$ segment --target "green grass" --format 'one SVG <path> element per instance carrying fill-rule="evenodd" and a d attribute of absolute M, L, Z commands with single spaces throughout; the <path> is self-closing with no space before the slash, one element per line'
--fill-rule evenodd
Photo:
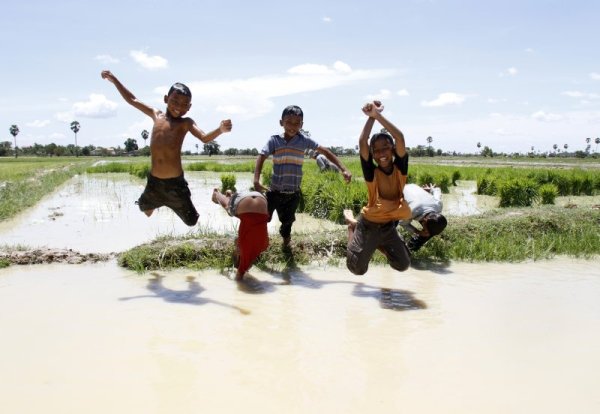
<path fill-rule="evenodd" d="M 544 206 L 539 208 L 498 209 L 478 217 L 450 217 L 448 227 L 441 235 L 433 238 L 413 256 L 414 261 L 427 262 L 467 261 L 482 262 L 515 262 L 546 259 L 559 255 L 587 259 L 600 256 L 600 209 L 567 209 L 554 206 Z M 184 267 L 195 269 L 232 267 L 231 255 L 234 247 L 234 235 L 228 236 L 203 233 L 195 236 L 164 238 L 134 248 L 121 254 L 118 260 L 120 265 L 140 272 L 151 270 Z M 293 234 L 293 254 L 286 253 L 282 248 L 279 236 L 271 236 L 271 245 L 256 264 L 259 268 L 276 270 L 287 267 L 317 262 L 336 264 L 345 263 L 347 233 L 345 229 L 329 232 L 313 232 L 309 234 Z M 385 263 L 383 256 L 377 253 L 371 263 Z"/>
<path fill-rule="evenodd" d="M 45 196 L 51 193 L 74 175 L 82 173 L 93 160 L 78 158 L 28 158 L 24 157 L 13 159 L 0 158 L 0 221 L 8 219 L 33 206 Z"/>

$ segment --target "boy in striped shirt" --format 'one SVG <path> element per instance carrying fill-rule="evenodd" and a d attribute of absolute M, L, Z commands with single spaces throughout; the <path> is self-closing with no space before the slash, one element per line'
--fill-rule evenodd
<path fill-rule="evenodd" d="M 351 179 L 351 174 L 335 155 L 328 149 L 322 146 L 301 132 L 303 124 L 303 111 L 299 106 L 291 105 L 283 110 L 280 124 L 285 131 L 281 134 L 271 136 L 267 143 L 257 158 L 254 176 L 254 190 L 266 193 L 268 204 L 269 216 L 272 217 L 273 211 L 277 211 L 281 226 L 279 232 L 283 239 L 283 247 L 288 247 L 291 240 L 291 228 L 295 218 L 295 213 L 300 200 L 300 189 L 302 178 L 302 168 L 305 150 L 317 150 L 339 168 L 348 183 Z M 264 162 L 271 154 L 273 158 L 273 173 L 270 188 L 264 187 L 260 182 L 260 176 Z"/>

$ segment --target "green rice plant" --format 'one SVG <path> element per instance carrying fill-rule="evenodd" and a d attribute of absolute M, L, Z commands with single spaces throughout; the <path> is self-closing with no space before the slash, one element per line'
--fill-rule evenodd
<path fill-rule="evenodd" d="M 449 193 L 449 188 L 451 180 L 449 176 L 445 173 L 438 175 L 435 180 L 434 183 L 436 185 L 441 189 L 442 193 L 447 194 Z"/>
<path fill-rule="evenodd" d="M 452 172 L 452 176 L 451 181 L 453 186 L 455 186 L 457 185 L 457 181 L 461 179 L 461 175 L 460 171 L 456 170 Z"/>
<path fill-rule="evenodd" d="M 222 186 L 221 187 L 221 192 L 224 193 L 228 190 L 232 190 L 230 191 L 235 192 L 237 191 L 235 186 L 236 184 L 236 176 L 233 174 L 222 174 L 220 178 Z"/>
<path fill-rule="evenodd" d="M 185 170 L 192 171 L 202 171 L 225 172 L 254 172 L 255 165 L 255 161 L 248 161 L 240 163 L 232 163 L 209 161 L 204 162 L 197 162 L 184 164 Z"/>
<path fill-rule="evenodd" d="M 538 190 L 540 198 L 540 204 L 555 204 L 555 200 L 558 195 L 558 189 L 555 184 L 547 183 L 540 186 Z"/>
<path fill-rule="evenodd" d="M 531 206 L 539 197 L 536 185 L 533 181 L 526 179 L 513 179 L 503 183 L 499 188 L 500 203 L 499 207 L 520 207 Z"/>

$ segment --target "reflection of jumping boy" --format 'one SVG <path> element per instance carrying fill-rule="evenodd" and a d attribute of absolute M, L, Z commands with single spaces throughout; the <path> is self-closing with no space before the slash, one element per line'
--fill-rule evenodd
<path fill-rule="evenodd" d="M 234 216 L 240 218 L 240 224 L 238 232 L 238 237 L 236 241 L 236 251 L 234 255 L 234 265 L 237 269 L 236 280 L 241 281 L 244 275 L 257 257 L 268 247 L 269 243 L 267 229 L 267 225 L 269 218 L 267 203 L 265 196 L 256 191 L 237 192 L 232 194 L 229 190 L 224 194 L 215 188 L 212 197 L 213 202 L 219 204 L 227 211 L 230 216 Z"/>
<path fill-rule="evenodd" d="M 203 142 L 209 142 L 223 133 L 231 131 L 232 125 L 230 120 L 221 121 L 219 128 L 207 133 L 198 128 L 194 121 L 188 117 L 183 117 L 191 107 L 191 92 L 188 87 L 180 83 L 175 83 L 164 97 L 164 101 L 167 105 L 166 112 L 155 109 L 141 102 L 109 71 L 105 70 L 100 74 L 104 78 L 113 83 L 125 101 L 153 119 L 153 125 L 150 148 L 151 152 L 151 169 L 147 179 L 147 184 L 143 193 L 137 202 L 141 211 L 150 216 L 157 207 L 166 206 L 170 208 L 189 226 L 196 225 L 198 218 L 198 214 L 191 200 L 191 194 L 184 176 L 181 161 L 181 149 L 185 135 L 189 132 Z"/>
<path fill-rule="evenodd" d="M 369 261 L 377 248 L 385 254 L 393 268 L 399 271 L 404 271 L 410 266 L 410 254 L 403 240 L 396 230 L 396 221 L 410 218 L 410 210 L 403 197 L 403 189 L 406 182 L 408 167 L 408 157 L 402 132 L 381 114 L 383 107 L 380 102 L 374 101 L 363 106 L 362 110 L 368 117 L 359 139 L 359 147 L 362 169 L 368 191 L 368 201 L 357 221 L 353 219 L 351 210 L 345 210 L 344 215 L 348 224 L 347 266 L 352 273 L 361 275 L 367 272 Z M 390 134 L 383 132 L 374 134 L 368 143 L 369 135 L 376 119 Z"/>
<path fill-rule="evenodd" d="M 295 220 L 295 213 L 300 200 L 300 188 L 302 177 L 302 167 L 304 159 L 304 154 L 307 149 L 317 150 L 324 155 L 339 168 L 348 183 L 351 179 L 351 174 L 330 150 L 321 146 L 311 139 L 300 132 L 303 125 L 303 113 L 301 108 L 297 106 L 288 106 L 283 111 L 280 123 L 284 130 L 283 134 L 271 136 L 269 140 L 257 158 L 254 176 L 254 189 L 262 192 L 267 191 L 266 195 L 268 202 L 269 216 L 276 210 L 281 224 L 279 232 L 283 239 L 284 247 L 289 245 L 292 225 Z M 261 185 L 260 180 L 263 164 L 269 155 L 273 155 L 273 172 L 270 189 L 268 189 Z"/>

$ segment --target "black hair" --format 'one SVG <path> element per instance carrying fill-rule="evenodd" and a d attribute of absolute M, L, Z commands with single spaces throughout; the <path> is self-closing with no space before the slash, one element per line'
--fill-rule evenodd
<path fill-rule="evenodd" d="M 439 234 L 446 228 L 447 224 L 447 220 L 442 214 L 436 213 L 430 213 L 424 218 L 424 222 L 427 230 L 429 232 L 430 236 L 434 236 Z"/>
<path fill-rule="evenodd" d="M 389 134 L 384 132 L 379 132 L 381 133 L 377 133 L 373 134 L 370 140 L 369 144 L 371 151 L 372 152 L 373 152 L 373 148 L 376 141 L 383 139 L 387 140 L 392 146 L 392 148 L 395 146 L 393 138 Z"/>
<path fill-rule="evenodd" d="M 303 113 L 302 109 L 298 106 L 294 105 L 290 105 L 285 108 L 282 113 L 282 119 L 287 116 L 292 115 L 299 116 L 303 118 Z"/>
<path fill-rule="evenodd" d="M 177 82 L 172 85 L 168 92 L 167 96 L 170 96 L 173 92 L 189 97 L 190 99 L 192 98 L 192 94 L 190 90 L 185 84 Z"/>

